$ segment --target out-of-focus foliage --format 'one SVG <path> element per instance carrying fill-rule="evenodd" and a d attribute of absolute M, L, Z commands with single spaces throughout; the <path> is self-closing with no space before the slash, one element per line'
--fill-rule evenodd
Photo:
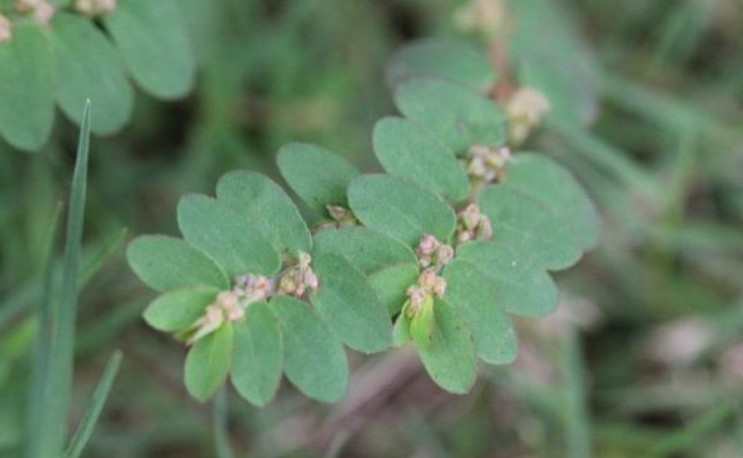
<path fill-rule="evenodd" d="M 542 326 L 515 320 L 522 340 L 515 366 L 486 372 L 468 397 L 451 397 L 436 390 L 412 358 L 352 357 L 353 381 L 347 402 L 323 408 L 281 388 L 275 403 L 259 412 L 233 400 L 233 392 L 215 413 L 217 438 L 229 436 L 236 456 L 322 456 L 328 450 L 342 450 L 338 456 L 602 456 L 735 457 L 743 455 L 741 401 L 743 237 L 742 134 L 743 63 L 743 9 L 737 0 L 634 1 L 551 0 L 593 61 L 597 107 L 588 125 L 553 123 L 523 148 L 548 152 L 573 171 L 595 200 L 605 223 L 598 247 L 575 270 L 557 277 L 562 299 L 555 319 Z M 180 0 L 200 69 L 192 96 L 173 103 L 156 102 L 135 88 L 131 121 L 118 135 L 93 139 L 83 258 L 83 289 L 78 325 L 73 420 L 76 424 L 114 346 L 126 352 L 120 375 L 85 457 L 215 457 L 211 415 L 181 390 L 183 351 L 151 331 L 139 318 L 149 297 L 126 268 L 119 249 L 91 282 L 87 275 L 128 226 L 131 233 L 174 232 L 177 197 L 187 192 L 209 192 L 220 175 L 233 168 L 257 169 L 277 178 L 273 154 L 288 141 L 314 142 L 338 152 L 363 171 L 373 171 L 369 135 L 375 119 L 393 113 L 381 64 L 400 46 L 417 37 L 453 37 L 488 41 L 493 35 L 461 27 L 485 21 L 488 1 L 304 1 Z M 59 116 L 51 139 L 38 155 L 16 154 L 8 144 L 0 144 L 0 380 L 0 456 L 17 457 L 25 434 L 24 405 L 36 322 L 29 313 L 39 296 L 46 235 L 57 202 L 65 197 L 76 139 L 75 127 Z"/>

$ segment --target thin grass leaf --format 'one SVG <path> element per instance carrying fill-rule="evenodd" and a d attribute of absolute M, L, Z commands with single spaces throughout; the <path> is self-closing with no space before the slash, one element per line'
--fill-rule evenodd
<path fill-rule="evenodd" d="M 102 376 L 94 392 L 88 407 L 64 454 L 64 458 L 79 458 L 93 433 L 98 420 L 101 414 L 114 383 L 119 370 L 122 358 L 122 353 L 117 350 L 112 355 L 107 363 Z"/>
<path fill-rule="evenodd" d="M 33 426 L 36 445 L 29 448 L 29 457 L 51 458 L 61 456 L 64 446 L 66 418 L 70 397 L 73 363 L 75 326 L 78 296 L 78 284 L 81 244 L 86 196 L 90 125 L 90 103 L 87 103 L 82 119 L 76 163 L 73 175 L 69 211 L 67 221 L 67 229 L 61 288 L 58 304 L 49 311 L 52 321 L 49 325 L 53 331 L 53 335 L 48 342 L 51 346 L 49 350 L 49 361 L 41 390 L 41 397 L 35 402 L 40 402 L 43 407 L 43 414 Z"/>
<path fill-rule="evenodd" d="M 562 343 L 561 361 L 560 363 L 564 386 L 564 415 L 566 439 L 568 456 L 575 458 L 588 458 L 592 456 L 591 426 L 587 403 L 587 394 L 585 384 L 584 365 L 581 344 L 576 329 L 568 329 Z"/>

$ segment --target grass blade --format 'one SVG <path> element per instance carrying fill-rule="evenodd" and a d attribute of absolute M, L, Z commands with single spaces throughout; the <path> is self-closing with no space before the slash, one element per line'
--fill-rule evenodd
<path fill-rule="evenodd" d="M 68 447 L 64 454 L 64 458 L 76 458 L 80 457 L 92 434 L 105 404 L 119 370 L 123 354 L 119 351 L 115 351 L 107 363 L 102 376 L 94 392 L 87 410 L 72 438 Z"/>
<path fill-rule="evenodd" d="M 40 408 L 44 412 L 32 426 L 30 433 L 33 437 L 28 452 L 28 458 L 57 458 L 62 454 L 65 440 L 67 411 L 70 402 L 73 367 L 75 324 L 77 311 L 79 267 L 84 214 L 89 146 L 90 116 L 90 103 L 87 102 L 82 119 L 77 156 L 72 182 L 64 256 L 62 266 L 62 282 L 58 300 L 49 311 L 51 337 L 44 342 L 50 346 L 43 350 L 49 352 L 48 362 L 45 366 L 40 388 L 41 398 L 32 400 L 41 404 Z"/>
<path fill-rule="evenodd" d="M 592 445 L 590 421 L 586 397 L 585 380 L 585 371 L 580 340 L 577 329 L 566 329 L 566 334 L 562 343 L 561 362 L 561 369 L 565 392 L 564 415 L 566 434 L 567 451 L 566 456 L 573 458 L 590 458 Z"/>

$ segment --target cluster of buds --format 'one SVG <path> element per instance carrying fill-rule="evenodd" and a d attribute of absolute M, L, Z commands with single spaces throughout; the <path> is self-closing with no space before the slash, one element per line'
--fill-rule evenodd
<path fill-rule="evenodd" d="M 87 16 L 92 17 L 108 14 L 114 11 L 117 6 L 117 0 L 76 0 L 74 5 L 75 10 Z"/>
<path fill-rule="evenodd" d="M 245 311 L 241 303 L 239 294 L 235 290 L 219 292 L 214 302 L 207 307 L 203 315 L 190 326 L 183 334 L 189 335 L 186 344 L 190 345 L 218 329 L 224 323 L 239 320 L 244 316 Z"/>
<path fill-rule="evenodd" d="M 539 126 L 544 116 L 549 112 L 550 108 L 549 102 L 542 93 L 535 89 L 530 87 L 522 87 L 514 93 L 506 105 L 506 112 L 509 122 L 509 134 L 510 140 L 513 144 L 517 145 L 523 142 L 534 129 Z"/>
<path fill-rule="evenodd" d="M 17 0 L 15 4 L 15 9 L 20 12 L 30 14 L 34 22 L 43 25 L 48 25 L 50 22 L 56 11 L 55 6 L 46 0 Z"/>
<path fill-rule="evenodd" d="M 302 297 L 307 290 L 316 291 L 319 287 L 319 281 L 317 276 L 311 266 L 311 257 L 308 253 L 301 252 L 295 265 L 289 268 L 282 273 L 278 282 L 277 292 L 281 294 L 285 294 L 297 297 Z"/>
<path fill-rule="evenodd" d="M 457 11 L 455 18 L 456 24 L 458 28 L 466 32 L 474 32 L 482 35 L 485 37 L 492 37 L 505 28 L 507 11 L 503 0 L 473 0 Z"/>
<path fill-rule="evenodd" d="M 433 235 L 427 234 L 422 237 L 416 250 L 417 255 L 421 266 L 426 269 L 434 269 L 439 272 L 441 268 L 453 259 L 454 255 L 454 250 L 450 245 L 439 242 Z"/>
<path fill-rule="evenodd" d="M 427 302 L 432 301 L 434 296 L 442 299 L 446 291 L 447 284 L 444 278 L 440 276 L 432 269 L 426 269 L 419 277 L 417 283 L 407 289 L 406 293 L 409 298 L 410 305 L 407 311 L 411 316 L 417 314 L 424 306 Z"/>
<path fill-rule="evenodd" d="M 472 240 L 489 239 L 493 238 L 493 232 L 490 218 L 480 212 L 479 207 L 475 204 L 469 204 L 465 209 L 458 212 L 457 231 L 457 239 L 461 244 Z"/>
<path fill-rule="evenodd" d="M 495 148 L 488 147 L 480 145 L 476 145 L 469 148 L 468 153 L 467 172 L 469 176 L 480 180 L 485 183 L 498 182 L 504 179 L 506 165 L 511 157 L 510 149 L 506 146 Z"/>
<path fill-rule="evenodd" d="M 236 277 L 235 282 L 235 286 L 233 290 L 245 303 L 250 303 L 265 299 L 272 295 L 275 290 L 275 280 L 261 275 L 246 274 Z"/>
<path fill-rule="evenodd" d="M 12 22 L 7 18 L 0 13 L 0 44 L 11 39 L 12 37 Z"/>

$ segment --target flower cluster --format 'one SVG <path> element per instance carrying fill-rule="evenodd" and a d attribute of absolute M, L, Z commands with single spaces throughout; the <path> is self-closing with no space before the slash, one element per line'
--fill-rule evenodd
<path fill-rule="evenodd" d="M 416 251 L 421 267 L 427 269 L 432 268 L 439 272 L 443 266 L 453 259 L 454 255 L 454 250 L 450 245 L 441 243 L 433 235 L 427 234 L 422 237 Z"/>
<path fill-rule="evenodd" d="M 77 11 L 83 14 L 91 17 L 104 15 L 113 12 L 116 8 L 117 4 L 117 0 L 76 0 L 74 6 Z"/>
<path fill-rule="evenodd" d="M 0 13 L 0 44 L 11 39 L 12 35 L 12 22 L 7 18 Z"/>
<path fill-rule="evenodd" d="M 470 204 L 464 209 L 457 213 L 457 239 L 461 244 L 473 240 L 492 239 L 493 233 L 491 222 L 489 217 L 481 213 L 479 207 L 475 204 Z"/>
<path fill-rule="evenodd" d="M 306 253 L 300 253 L 295 265 L 291 266 L 282 273 L 278 281 L 278 293 L 282 294 L 291 295 L 300 298 L 304 295 L 307 290 L 316 291 L 319 287 L 319 281 L 317 276 L 311 266 L 311 256 Z"/>
<path fill-rule="evenodd" d="M 522 87 L 515 92 L 505 107 L 507 116 L 509 120 L 509 134 L 511 142 L 516 145 L 521 144 L 535 128 L 539 126 L 543 117 L 549 112 L 550 108 L 549 102 L 542 93 L 535 89 L 530 87 Z"/>
<path fill-rule="evenodd" d="M 440 276 L 441 270 L 454 258 L 454 249 L 449 245 L 441 242 L 432 235 L 428 234 L 422 237 L 416 251 L 420 265 L 424 270 L 419 276 L 416 284 L 409 287 L 406 291 L 408 299 L 403 307 L 403 313 L 408 319 L 420 314 L 428 314 L 432 309 L 435 297 L 443 298 L 446 291 L 447 284 L 444 278 Z"/>
<path fill-rule="evenodd" d="M 510 160 L 511 154 L 510 149 L 506 147 L 493 148 L 480 145 L 475 145 L 468 149 L 467 168 L 467 172 L 469 176 L 483 181 L 485 183 L 489 183 L 502 181 L 505 176 L 506 163 Z"/>
<path fill-rule="evenodd" d="M 18 0 L 15 4 L 15 9 L 20 12 L 30 14 L 35 23 L 44 25 L 48 25 L 54 15 L 56 10 L 54 5 L 45 0 Z"/>

